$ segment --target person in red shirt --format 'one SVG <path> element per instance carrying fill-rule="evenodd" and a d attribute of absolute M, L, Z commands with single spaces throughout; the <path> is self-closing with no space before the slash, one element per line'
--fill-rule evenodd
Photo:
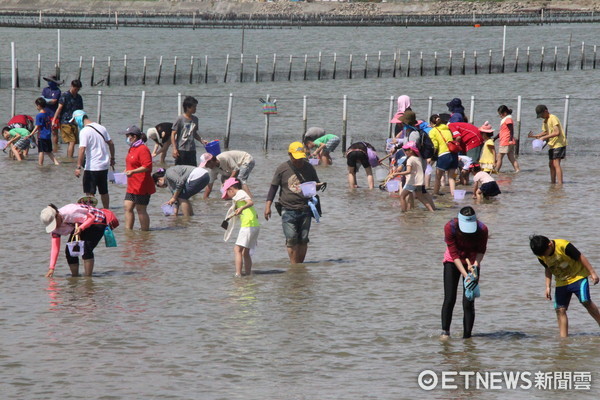
<path fill-rule="evenodd" d="M 150 219 L 146 209 L 150 201 L 150 197 L 156 190 L 151 174 L 152 170 L 152 156 L 150 150 L 145 144 L 147 137 L 137 126 L 134 125 L 127 128 L 122 134 L 125 134 L 127 143 L 130 147 L 126 157 L 126 170 L 124 171 L 128 178 L 127 183 L 127 189 L 124 202 L 125 218 L 125 229 L 133 229 L 135 219 L 134 208 L 137 212 L 140 223 L 141 230 L 149 231 Z"/>
<path fill-rule="evenodd" d="M 466 155 L 472 159 L 472 162 L 478 162 L 480 157 L 484 141 L 478 127 L 469 123 L 463 122 L 457 122 L 455 123 L 449 123 L 448 126 L 452 132 L 455 139 L 459 139 L 462 145 L 463 150 Z"/>
<path fill-rule="evenodd" d="M 441 315 L 442 327 L 441 339 L 449 338 L 453 311 L 457 295 L 457 288 L 461 275 L 465 280 L 469 272 L 476 271 L 477 281 L 479 276 L 479 267 L 487 248 L 488 228 L 478 220 L 474 208 L 467 206 L 462 208 L 458 214 L 458 218 L 454 218 L 445 224 L 444 231 L 447 248 L 444 255 L 444 301 Z M 463 338 L 470 338 L 475 318 L 474 300 L 468 300 L 463 291 Z"/>

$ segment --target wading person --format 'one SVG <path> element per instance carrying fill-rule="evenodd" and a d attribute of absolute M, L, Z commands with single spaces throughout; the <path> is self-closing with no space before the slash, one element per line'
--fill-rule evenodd
<path fill-rule="evenodd" d="M 267 198 L 264 214 L 266 221 L 271 218 L 271 209 L 274 198 L 280 188 L 279 201 L 281 208 L 281 212 L 283 231 L 286 238 L 287 250 L 291 265 L 304 262 L 307 250 L 312 213 L 307 201 L 308 199 L 303 196 L 300 184 L 309 181 L 320 182 L 315 169 L 307 160 L 304 146 L 299 142 L 292 142 L 288 148 L 289 161 L 283 163 L 276 169 Z"/>
<path fill-rule="evenodd" d="M 589 280 L 596 286 L 600 279 L 587 258 L 569 241 L 562 239 L 551 240 L 545 236 L 533 235 L 529 237 L 531 249 L 545 269 L 546 284 L 545 295 L 548 300 L 552 300 L 551 291 L 552 275 L 556 280 L 556 285 L 554 299 L 554 306 L 557 316 L 558 324 L 561 337 L 568 337 L 568 325 L 567 310 L 573 293 L 600 326 L 600 311 L 590 297 L 589 286 Z"/>
<path fill-rule="evenodd" d="M 51 234 L 51 250 L 49 267 L 46 277 L 52 277 L 54 273 L 60 249 L 61 241 L 61 236 L 69 235 L 69 243 L 77 234 L 83 242 L 84 240 L 84 253 L 82 257 L 84 264 L 84 276 L 91 276 L 94 268 L 94 255 L 93 251 L 103 237 L 105 229 L 108 223 L 107 219 L 106 210 L 100 210 L 84 204 L 67 204 L 59 209 L 53 204 L 51 204 L 42 210 L 40 216 L 41 221 L 46 227 L 46 232 Z M 79 260 L 78 256 L 72 256 L 68 248 L 65 251 L 67 262 L 69 266 L 73 277 L 79 276 Z"/>
<path fill-rule="evenodd" d="M 255 165 L 253 157 L 247 152 L 236 150 L 226 151 L 214 156 L 210 153 L 204 153 L 201 157 L 200 167 L 206 168 L 210 174 L 210 181 L 204 195 L 204 199 L 207 199 L 212 191 L 213 185 L 219 174 L 222 182 L 229 178 L 237 178 L 242 184 L 243 190 L 252 196 L 247 184 L 249 176 Z"/>
<path fill-rule="evenodd" d="M 80 138 L 77 167 L 75 170 L 75 176 L 80 178 L 81 169 L 84 169 L 82 182 L 83 184 L 83 192 L 88 196 L 94 197 L 97 189 L 104 208 L 109 209 L 108 178 L 108 172 L 110 167 L 114 168 L 115 162 L 115 150 L 113 142 L 108 132 L 104 126 L 90 120 L 87 114 L 84 110 L 76 110 L 73 114 L 72 120 L 76 123 L 80 132 Z"/>
<path fill-rule="evenodd" d="M 177 215 L 180 207 L 184 216 L 193 216 L 193 208 L 189 199 L 196 194 L 203 190 L 209 184 L 209 174 L 207 170 L 201 167 L 196 167 L 185 165 L 172 166 L 166 170 L 162 168 L 152 175 L 155 185 L 162 188 L 168 187 L 173 196 L 165 204 L 174 205 L 174 214 Z"/>
<path fill-rule="evenodd" d="M 178 117 L 172 126 L 171 139 L 171 143 L 173 147 L 173 155 L 176 165 L 186 165 L 197 166 L 195 139 L 204 144 L 208 143 L 202 139 L 198 132 L 198 119 L 195 115 L 198 102 L 194 97 L 189 96 L 184 99 L 182 106 L 183 108 L 183 114 Z"/>
<path fill-rule="evenodd" d="M 520 170 L 519 165 L 515 157 L 515 151 L 516 141 L 514 137 L 514 125 L 512 117 L 512 109 L 510 109 L 505 105 L 503 105 L 498 108 L 498 113 L 501 119 L 502 118 L 498 136 L 499 136 L 499 149 L 496 162 L 495 170 L 499 172 L 502 166 L 502 161 L 505 154 L 513 167 L 515 172 L 519 172 Z"/>
<path fill-rule="evenodd" d="M 68 143 L 67 153 L 67 157 L 73 157 L 75 146 L 78 140 L 78 130 L 77 126 L 74 122 L 70 122 L 74 111 L 84 109 L 83 100 L 79 92 L 82 86 L 81 81 L 76 79 L 71 82 L 71 85 L 69 90 L 61 94 L 56 112 L 53 119 L 53 125 L 58 123 L 56 122 L 60 119 L 60 129 L 63 142 Z"/>
<path fill-rule="evenodd" d="M 141 231 L 148 231 L 150 226 L 150 218 L 147 212 L 147 206 L 149 203 L 151 195 L 156 191 L 154 182 L 151 175 L 152 169 L 152 157 L 149 149 L 145 144 L 147 137 L 137 126 L 133 125 L 122 132 L 125 136 L 129 149 L 126 158 L 126 162 L 127 188 L 124 202 L 125 218 L 125 229 L 133 229 L 135 218 L 134 210 L 137 211 Z"/>
<path fill-rule="evenodd" d="M 443 258 L 444 294 L 444 300 L 441 314 L 442 328 L 441 339 L 449 338 L 453 311 L 457 296 L 458 285 L 461 275 L 465 280 L 469 272 L 473 272 L 479 277 L 479 267 L 487 248 L 488 230 L 486 226 L 477 219 L 475 211 L 471 206 L 461 208 L 458 217 L 451 220 L 444 227 L 445 240 L 447 247 Z M 462 301 L 464 314 L 463 321 L 463 338 L 471 338 L 475 317 L 474 299 L 469 300 L 463 290 L 463 297 Z"/>
<path fill-rule="evenodd" d="M 563 173 L 561 165 L 561 161 L 566 157 L 566 152 L 567 140 L 562 126 L 557 116 L 549 113 L 548 108 L 544 105 L 537 105 L 536 110 L 537 118 L 541 118 L 544 120 L 542 126 L 542 132 L 536 135 L 530 132 L 528 137 L 546 141 L 550 149 L 548 150 L 550 175 L 552 184 L 563 184 Z"/>

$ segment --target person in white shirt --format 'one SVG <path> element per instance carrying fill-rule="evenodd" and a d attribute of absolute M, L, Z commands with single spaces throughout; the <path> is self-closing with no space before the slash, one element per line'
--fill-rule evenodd
<path fill-rule="evenodd" d="M 204 199 L 208 198 L 212 190 L 213 184 L 219 174 L 223 183 L 227 178 L 237 178 L 242 184 L 242 189 L 251 196 L 252 196 L 247 184 L 248 177 L 255 165 L 253 158 L 249 153 L 242 151 L 232 150 L 223 152 L 216 156 L 209 153 L 204 153 L 201 157 L 200 167 L 207 168 L 210 172 L 210 181 L 204 193 Z"/>
<path fill-rule="evenodd" d="M 115 160 L 115 150 L 113 142 L 105 127 L 95 122 L 92 122 L 84 110 L 75 110 L 71 122 L 75 122 L 80 130 L 79 135 L 79 147 L 77 163 L 77 167 L 75 171 L 75 176 L 79 178 L 81 174 L 81 169 L 84 168 L 83 179 L 83 191 L 87 196 L 94 197 L 97 189 L 100 195 L 104 209 L 109 209 L 108 178 L 108 171 L 111 166 L 114 170 Z M 85 159 L 85 167 L 83 165 Z"/>

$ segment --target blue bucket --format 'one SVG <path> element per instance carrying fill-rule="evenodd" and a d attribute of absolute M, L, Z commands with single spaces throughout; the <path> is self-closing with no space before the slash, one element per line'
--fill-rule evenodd
<path fill-rule="evenodd" d="M 215 140 L 206 144 L 205 147 L 206 151 L 214 156 L 216 156 L 220 154 L 221 153 L 219 140 Z"/>

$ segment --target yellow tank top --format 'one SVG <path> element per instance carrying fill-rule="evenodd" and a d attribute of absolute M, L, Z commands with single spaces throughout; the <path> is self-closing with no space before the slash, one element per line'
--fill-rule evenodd
<path fill-rule="evenodd" d="M 588 276 L 589 274 L 587 270 L 579 260 L 574 260 L 566 254 L 565 249 L 570 242 L 563 239 L 554 239 L 555 249 L 554 253 L 550 256 L 538 256 L 548 267 L 551 273 L 555 276 L 556 282 L 556 287 L 565 286 L 577 281 Z"/>

